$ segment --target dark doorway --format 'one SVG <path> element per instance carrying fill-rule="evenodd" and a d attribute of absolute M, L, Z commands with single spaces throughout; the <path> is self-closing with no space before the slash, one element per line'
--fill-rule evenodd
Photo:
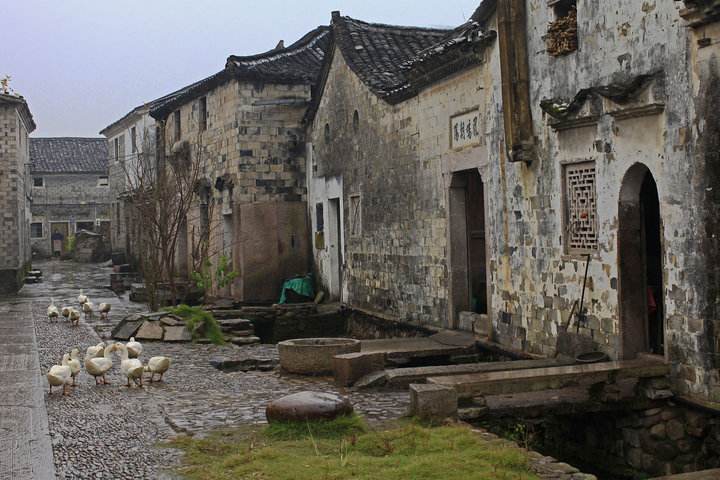
<path fill-rule="evenodd" d="M 465 311 L 486 315 L 488 311 L 487 290 L 485 208 L 484 189 L 481 176 L 475 168 L 453 174 L 450 192 L 450 239 L 453 312 L 453 326 L 457 326 L 458 313 Z"/>
<path fill-rule="evenodd" d="M 639 352 L 664 354 L 664 316 L 663 293 L 662 236 L 659 199 L 656 182 L 648 168 L 641 164 L 635 164 L 626 174 L 620 191 L 618 245 L 619 267 L 620 332 L 622 339 L 622 357 L 626 359 L 635 358 Z"/>
<path fill-rule="evenodd" d="M 343 228 L 342 224 L 340 198 L 333 198 L 328 200 L 329 244 L 330 266 L 331 271 L 330 278 L 330 295 L 333 300 L 342 300 L 342 265 L 343 267 L 342 254 L 343 250 L 342 237 Z"/>

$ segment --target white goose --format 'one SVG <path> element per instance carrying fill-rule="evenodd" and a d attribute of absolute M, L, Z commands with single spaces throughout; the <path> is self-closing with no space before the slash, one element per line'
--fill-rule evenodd
<path fill-rule="evenodd" d="M 108 303 L 100 303 L 99 306 L 100 314 L 100 318 L 103 319 L 107 320 L 111 309 L 111 305 Z"/>
<path fill-rule="evenodd" d="M 126 345 L 128 352 L 129 358 L 139 358 L 143 351 L 143 347 L 141 343 L 137 342 L 132 336 Z"/>
<path fill-rule="evenodd" d="M 70 311 L 69 318 L 71 322 L 74 326 L 78 326 L 79 324 L 80 316 L 80 312 L 76 309 L 71 307 Z"/>
<path fill-rule="evenodd" d="M 65 317 L 65 320 L 68 321 L 70 316 L 70 313 L 72 309 L 71 307 L 66 306 L 62 308 L 61 312 L 63 317 Z"/>
<path fill-rule="evenodd" d="M 86 302 L 82 304 L 82 310 L 85 316 L 85 320 L 86 320 L 93 317 L 93 313 L 94 305 L 89 301 Z"/>
<path fill-rule="evenodd" d="M 50 388 L 50 394 L 52 394 L 52 386 L 63 386 L 63 395 L 67 395 L 67 387 L 72 376 L 71 367 L 68 365 L 70 358 L 69 354 L 64 354 L 62 361 L 62 365 L 53 365 L 47 374 L 47 377 Z"/>
<path fill-rule="evenodd" d="M 120 350 L 121 360 L 121 365 L 120 365 L 123 376 L 127 377 L 128 382 L 126 387 L 131 387 L 131 380 L 138 385 L 142 387 L 143 383 L 142 380 L 143 380 L 142 376 L 144 371 L 144 367 L 139 359 L 130 359 L 128 355 L 128 350 L 126 346 L 120 343 L 113 344 L 116 349 Z"/>
<path fill-rule="evenodd" d="M 157 373 L 161 376 L 158 381 L 162 381 L 163 376 L 167 371 L 171 364 L 171 359 L 167 357 L 160 356 L 150 358 L 144 370 L 151 373 L 150 383 L 154 382 L 154 378 Z"/>
<path fill-rule="evenodd" d="M 82 291 L 81 289 L 80 294 L 77 298 L 78 301 L 80 305 L 82 305 L 86 303 L 88 301 L 88 297 L 87 296 L 83 294 L 83 289 Z"/>
<path fill-rule="evenodd" d="M 76 386 L 76 378 L 79 373 L 81 369 L 81 364 L 79 358 L 80 353 L 78 348 L 73 348 L 70 353 L 70 359 L 68 365 L 70 367 L 71 371 L 72 382 L 72 386 Z"/>
<path fill-rule="evenodd" d="M 85 370 L 94 377 L 97 385 L 99 385 L 98 378 L 102 378 L 102 384 L 105 385 L 109 384 L 106 379 L 105 375 L 112 367 L 113 362 L 112 359 L 112 354 L 115 350 L 115 345 L 110 345 L 104 349 L 104 355 L 102 358 L 92 357 L 86 357 L 84 361 Z"/>
<path fill-rule="evenodd" d="M 87 348 L 85 358 L 104 358 L 104 352 L 106 345 L 104 342 L 101 342 L 95 346 L 91 346 Z"/>
<path fill-rule="evenodd" d="M 51 303 L 49 307 L 47 309 L 47 314 L 50 321 L 57 320 L 60 314 L 58 307 L 54 305 L 54 299 L 51 298 Z"/>

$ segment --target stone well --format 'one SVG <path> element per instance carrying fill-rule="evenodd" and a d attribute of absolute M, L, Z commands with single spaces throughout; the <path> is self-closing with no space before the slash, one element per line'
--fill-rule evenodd
<path fill-rule="evenodd" d="M 280 358 L 280 364 L 283 370 L 292 373 L 307 375 L 331 374 L 333 370 L 333 357 L 337 355 L 359 352 L 361 348 L 360 340 L 341 338 L 312 338 L 310 339 L 299 339 L 289 340 L 278 343 L 278 350 Z"/>

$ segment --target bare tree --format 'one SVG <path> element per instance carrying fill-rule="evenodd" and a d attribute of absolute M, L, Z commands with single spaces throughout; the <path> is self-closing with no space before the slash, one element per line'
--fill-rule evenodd
<path fill-rule="evenodd" d="M 129 194 L 134 212 L 138 248 L 136 249 L 141 272 L 147 289 L 149 306 L 153 309 L 159 308 L 161 299 L 159 293 L 165 288 L 169 289 L 171 303 L 176 304 L 178 299 L 177 269 L 176 260 L 180 235 L 186 235 L 185 227 L 189 213 L 198 195 L 198 186 L 206 168 L 202 136 L 192 146 L 185 142 L 175 147 L 170 155 L 165 154 L 162 124 L 157 130 L 157 150 L 150 135 L 144 135 L 142 152 L 122 160 Z"/>

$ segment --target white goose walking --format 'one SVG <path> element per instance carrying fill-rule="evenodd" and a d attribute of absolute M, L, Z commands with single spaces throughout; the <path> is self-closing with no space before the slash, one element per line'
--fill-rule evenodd
<path fill-rule="evenodd" d="M 101 358 L 85 356 L 84 364 L 86 371 L 95 378 L 96 385 L 100 384 L 98 380 L 100 377 L 102 380 L 102 384 L 105 385 L 109 384 L 106 379 L 105 375 L 113 366 L 112 354 L 115 350 L 115 345 L 111 345 L 104 348 L 104 356 Z"/>
<path fill-rule="evenodd" d="M 137 359 L 131 359 L 128 355 L 128 348 L 124 345 L 120 343 L 113 344 L 116 349 L 120 350 L 121 360 L 121 365 L 120 365 L 123 376 L 127 377 L 127 387 L 131 387 L 131 380 L 138 385 L 142 387 L 143 385 L 142 376 L 145 369 L 141 361 Z"/>
<path fill-rule="evenodd" d="M 51 395 L 53 386 L 57 387 L 62 386 L 64 396 L 68 395 L 67 390 L 68 385 L 71 381 L 72 375 L 71 369 L 69 363 L 70 358 L 69 354 L 64 354 L 61 365 L 53 365 L 47 374 L 48 381 L 50 388 L 50 393 Z"/>

